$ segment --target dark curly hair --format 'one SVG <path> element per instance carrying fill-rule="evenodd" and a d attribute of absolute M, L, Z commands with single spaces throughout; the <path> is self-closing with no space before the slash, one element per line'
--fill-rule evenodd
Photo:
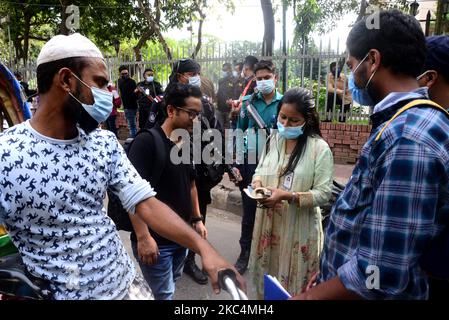
<path fill-rule="evenodd" d="M 395 74 L 399 74 L 417 77 L 422 70 L 426 55 L 426 48 L 425 37 L 418 21 L 412 16 L 403 13 L 397 10 L 390 10 L 379 12 L 380 28 L 376 28 L 368 29 L 366 18 L 356 23 L 350 32 L 346 43 L 350 55 L 361 61 L 371 49 L 377 49 L 382 55 L 381 63 L 383 67 L 390 69 Z"/>
<path fill-rule="evenodd" d="M 164 99 L 165 109 L 169 105 L 176 107 L 185 107 L 185 100 L 190 97 L 193 97 L 201 99 L 202 95 L 200 88 L 198 87 L 187 84 L 173 83 L 166 91 Z"/>

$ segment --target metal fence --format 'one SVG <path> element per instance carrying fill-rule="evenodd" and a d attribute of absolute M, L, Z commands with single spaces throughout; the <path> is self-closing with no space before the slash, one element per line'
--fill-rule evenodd
<path fill-rule="evenodd" d="M 228 45 L 219 43 L 203 45 L 196 58 L 202 68 L 202 75 L 208 77 L 215 85 L 217 91 L 223 63 L 227 62 L 231 63 L 242 62 L 247 55 L 253 55 L 260 59 L 271 59 L 277 67 L 279 79 L 278 84 L 279 90 L 284 91 L 282 83 L 286 83 L 286 89 L 298 86 L 312 90 L 316 99 L 316 106 L 322 120 L 339 121 L 343 118 L 349 123 L 367 123 L 371 110 L 367 107 L 361 106 L 351 102 L 349 109 L 344 115 L 341 106 L 337 104 L 339 99 L 337 93 L 330 93 L 328 87 L 328 76 L 330 72 L 330 62 L 345 61 L 346 54 L 338 54 L 341 48 L 331 49 L 330 43 L 324 47 L 322 41 L 319 47 L 308 50 L 291 47 L 287 50 L 287 54 L 283 54 L 281 49 L 277 49 L 272 57 L 266 57 L 260 56 L 261 44 L 248 43 Z M 155 46 L 143 51 L 143 61 L 136 61 L 134 57 L 124 55 L 105 58 L 112 82 L 116 82 L 119 76 L 119 65 L 128 65 L 131 77 L 138 82 L 143 80 L 143 70 L 149 66 L 155 70 L 155 79 L 165 87 L 168 83 L 168 79 L 173 63 L 179 59 L 189 57 L 192 51 L 187 47 L 179 47 L 171 48 L 173 59 L 168 59 L 159 46 Z M 26 66 L 18 67 L 33 89 L 36 85 L 35 65 L 31 63 Z M 350 72 L 343 62 L 341 73 L 348 77 Z M 286 67 L 286 73 L 281 67 Z M 343 91 L 347 90 L 345 85 Z"/>

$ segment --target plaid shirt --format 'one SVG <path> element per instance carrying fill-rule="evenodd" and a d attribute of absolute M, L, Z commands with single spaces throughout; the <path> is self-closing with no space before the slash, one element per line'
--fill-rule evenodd
<path fill-rule="evenodd" d="M 326 235 L 321 264 L 320 282 L 327 281 L 337 275 L 346 288 L 367 299 L 426 299 L 428 295 L 428 286 L 427 277 L 421 268 L 418 261 L 429 244 L 443 229 L 443 221 L 449 220 L 449 135 L 449 120 L 442 112 L 429 107 L 408 109 L 391 123 L 383 133 L 379 141 L 374 141 L 379 132 L 395 112 L 407 102 L 414 99 L 427 97 L 427 92 L 421 88 L 413 93 L 393 93 L 376 106 L 374 117 L 378 125 L 373 127 L 372 134 L 363 148 L 358 162 L 347 186 L 334 205 Z M 377 274 L 378 282 L 374 281 Z"/>

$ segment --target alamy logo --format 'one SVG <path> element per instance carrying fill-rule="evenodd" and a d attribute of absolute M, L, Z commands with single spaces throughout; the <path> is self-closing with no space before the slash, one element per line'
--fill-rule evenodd
<path fill-rule="evenodd" d="M 194 122 L 192 135 L 186 129 L 177 129 L 172 132 L 170 138 L 173 141 L 184 141 L 178 148 L 172 148 L 170 155 L 170 159 L 173 164 L 204 164 L 208 165 L 215 164 L 225 164 L 242 163 L 245 161 L 250 164 L 257 164 L 261 154 L 264 150 L 265 145 L 268 137 L 265 130 L 259 130 L 249 129 L 244 132 L 239 129 L 234 130 L 230 129 L 225 130 L 224 134 L 216 129 L 202 130 L 200 122 Z"/>
<path fill-rule="evenodd" d="M 367 7 L 366 11 L 369 15 L 367 17 L 365 21 L 366 27 L 369 30 L 376 29 L 380 29 L 380 11 L 379 7 L 372 5 L 371 5 Z"/>
<path fill-rule="evenodd" d="M 369 290 L 377 289 L 376 290 L 380 289 L 380 271 L 378 266 L 373 265 L 369 265 L 366 270 L 366 275 L 368 276 L 365 282 L 366 288 Z"/>
<path fill-rule="evenodd" d="M 70 266 L 66 268 L 68 274 L 69 274 L 67 283 L 66 284 L 67 289 L 72 290 L 76 289 L 80 289 L 80 271 L 78 267 L 79 266 Z"/>
<path fill-rule="evenodd" d="M 69 14 L 66 19 L 65 25 L 68 30 L 76 30 L 80 28 L 80 14 L 79 7 L 75 5 L 71 5 L 66 8 L 65 14 Z"/>

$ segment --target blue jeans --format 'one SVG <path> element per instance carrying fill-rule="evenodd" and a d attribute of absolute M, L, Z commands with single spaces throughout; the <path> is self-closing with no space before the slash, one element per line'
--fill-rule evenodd
<path fill-rule="evenodd" d="M 159 250 L 160 254 L 155 265 L 147 265 L 140 262 L 138 258 L 137 249 L 137 243 L 132 241 L 131 241 L 133 253 L 140 266 L 143 275 L 150 287 L 156 300 L 172 300 L 175 290 L 175 282 L 181 277 L 183 270 L 185 259 L 187 255 L 187 249 L 184 248 L 176 244 L 172 245 L 160 245 Z"/>
<path fill-rule="evenodd" d="M 131 137 L 133 138 L 136 136 L 137 130 L 136 125 L 136 121 L 137 109 L 125 109 L 125 116 L 127 120 L 128 125 L 130 132 Z"/>

